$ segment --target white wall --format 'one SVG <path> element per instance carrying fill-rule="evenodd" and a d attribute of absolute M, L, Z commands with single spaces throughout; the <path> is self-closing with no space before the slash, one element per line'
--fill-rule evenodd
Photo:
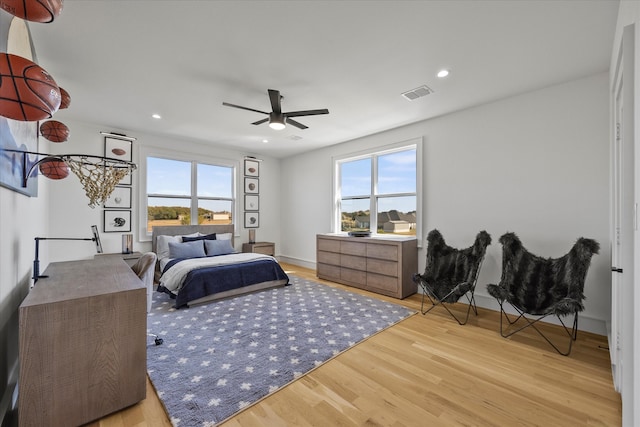
<path fill-rule="evenodd" d="M 606 334 L 604 323 L 610 316 L 610 291 L 608 217 L 608 73 L 597 75 L 513 97 L 283 160 L 282 204 L 293 208 L 282 211 L 282 255 L 288 260 L 311 266 L 315 263 L 315 234 L 330 232 L 331 216 L 332 157 L 419 137 L 424 139 L 423 237 L 434 227 L 440 229 L 448 243 L 454 246 L 469 246 L 478 232 L 484 228 L 492 235 L 493 241 L 482 269 L 476 294 L 480 304 L 495 309 L 498 305 L 487 294 L 485 284 L 500 280 L 502 248 L 497 239 L 508 230 L 517 233 L 528 249 L 542 256 L 557 257 L 567 252 L 579 236 L 594 238 L 601 244 L 600 255 L 594 256 L 585 287 L 586 305 L 580 321 L 580 328 Z M 425 267 L 426 247 L 419 251 L 420 271 Z"/>
<path fill-rule="evenodd" d="M 75 153 L 104 155 L 104 136 L 98 132 L 103 131 L 117 132 L 137 138 L 133 143 L 133 161 L 139 163 L 140 146 L 154 147 L 166 152 L 172 152 L 198 159 L 204 156 L 232 160 L 242 167 L 242 159 L 248 154 L 190 141 L 171 139 L 97 125 L 64 120 L 70 130 L 69 141 L 53 146 L 52 154 Z M 49 210 L 49 228 L 51 237 L 91 237 L 90 225 L 98 225 L 104 252 L 121 252 L 121 233 L 103 233 L 103 207 L 90 208 L 84 190 L 76 176 L 72 174 L 68 179 L 51 182 L 51 204 Z M 279 187 L 280 177 L 279 160 L 261 157 L 262 161 L 260 172 L 260 226 L 256 233 L 257 239 L 275 242 L 279 248 L 279 228 L 280 220 Z M 50 256 L 44 260 L 44 265 L 48 262 L 92 258 L 96 252 L 93 242 L 46 241 Z M 139 175 L 143 171 L 139 170 L 133 174 L 132 231 L 134 235 L 134 250 L 143 252 L 151 249 L 151 245 L 146 236 L 139 232 L 140 224 L 138 217 L 140 202 L 138 194 L 140 188 Z M 243 227 L 241 221 L 235 243 L 237 247 L 248 240 L 248 232 Z M 240 180 L 238 214 L 241 219 L 243 214 L 243 201 L 242 182 Z M 238 179 L 242 179 L 242 170 L 240 166 Z"/>

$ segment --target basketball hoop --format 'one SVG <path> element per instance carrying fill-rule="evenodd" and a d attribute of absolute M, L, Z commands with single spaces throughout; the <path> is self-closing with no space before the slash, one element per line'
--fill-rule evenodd
<path fill-rule="evenodd" d="M 93 208 L 105 203 L 114 190 L 116 185 L 125 177 L 137 169 L 137 165 L 133 162 L 107 157 L 82 154 L 73 154 L 53 155 L 28 151 L 6 150 L 6 151 L 22 153 L 23 159 L 23 187 L 27 187 L 27 180 L 40 164 L 57 160 L 64 162 L 68 167 L 79 179 L 89 200 L 89 206 Z M 26 165 L 27 154 L 46 156 L 34 163 L 27 169 Z M 61 179 L 65 176 L 58 176 L 52 179 Z"/>
<path fill-rule="evenodd" d="M 89 200 L 89 205 L 92 209 L 99 205 L 104 204 L 114 190 L 116 185 L 127 175 L 137 168 L 136 164 L 118 159 L 98 156 L 82 155 L 62 155 L 60 157 L 69 167 L 73 173 L 77 176 L 81 183 Z"/>

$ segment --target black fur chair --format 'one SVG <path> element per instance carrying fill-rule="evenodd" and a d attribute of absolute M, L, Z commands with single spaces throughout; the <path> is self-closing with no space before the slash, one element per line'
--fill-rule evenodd
<path fill-rule="evenodd" d="M 506 338 L 530 326 L 534 328 L 556 351 L 565 356 L 570 354 L 573 342 L 577 337 L 578 315 L 584 308 L 583 304 L 584 296 L 583 292 L 585 279 L 589 268 L 592 256 L 599 252 L 599 244 L 593 239 L 579 238 L 569 252 L 560 258 L 543 258 L 535 255 L 526 250 L 517 236 L 513 233 L 505 233 L 499 240 L 503 247 L 502 276 L 498 285 L 492 284 L 487 285 L 488 293 L 497 299 L 501 310 L 500 325 L 501 335 Z M 569 337 L 568 349 L 564 352 L 536 327 L 537 322 L 552 314 L 557 317 Z M 504 310 L 504 302 L 509 303 L 517 312 L 517 316 L 513 321 Z M 563 318 L 573 315 L 573 322 L 571 330 L 565 325 Z M 520 320 L 524 321 L 519 328 L 515 324 Z M 508 325 L 503 325 L 503 317 L 507 320 Z"/>
<path fill-rule="evenodd" d="M 448 246 L 438 230 L 434 229 L 427 235 L 427 245 L 426 267 L 423 275 L 414 274 L 413 279 L 423 289 L 421 311 L 423 315 L 427 313 L 437 306 L 441 304 L 459 324 L 463 325 L 467 323 L 471 308 L 477 316 L 477 308 L 475 303 L 474 292 L 478 276 L 487 247 L 491 242 L 491 237 L 485 230 L 477 234 L 474 244 L 470 247 L 465 249 L 458 249 Z M 463 322 L 446 305 L 456 303 L 462 296 L 466 296 L 468 304 L 466 315 Z M 425 295 L 431 302 L 431 306 L 424 311 Z"/>

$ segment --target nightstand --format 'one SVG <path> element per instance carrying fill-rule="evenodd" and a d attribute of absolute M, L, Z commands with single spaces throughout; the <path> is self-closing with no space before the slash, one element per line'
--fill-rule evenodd
<path fill-rule="evenodd" d="M 130 267 L 134 265 L 143 254 L 140 252 L 133 252 L 128 254 L 122 253 L 102 253 L 94 255 L 94 258 L 103 257 L 118 257 L 124 260 Z"/>
<path fill-rule="evenodd" d="M 249 253 L 259 253 L 274 256 L 275 254 L 275 244 L 272 242 L 257 242 L 255 243 L 243 243 L 242 252 Z"/>

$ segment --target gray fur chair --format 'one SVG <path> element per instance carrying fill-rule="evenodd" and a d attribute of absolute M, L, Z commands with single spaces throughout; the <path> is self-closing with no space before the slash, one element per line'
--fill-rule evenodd
<path fill-rule="evenodd" d="M 499 284 L 487 284 L 487 292 L 497 299 L 501 310 L 500 327 L 501 335 L 506 338 L 528 327 L 533 327 L 559 354 L 570 355 L 573 341 L 577 339 L 578 313 L 584 310 L 584 285 L 592 256 L 599 252 L 599 244 L 593 239 L 579 238 L 569 252 L 560 258 L 544 258 L 533 254 L 524 248 L 519 238 L 513 233 L 505 233 L 499 240 L 503 247 L 502 275 Z M 548 316 L 556 316 L 569 338 L 568 350 L 563 351 L 536 327 L 536 323 Z M 514 320 L 504 310 L 504 303 L 508 303 L 518 312 Z M 573 323 L 570 331 L 563 319 L 567 316 L 573 316 Z M 503 318 L 507 320 L 507 324 L 503 324 Z M 520 321 L 520 326 L 515 324 Z"/>
<path fill-rule="evenodd" d="M 491 237 L 486 231 L 482 231 L 477 234 L 474 244 L 466 249 L 457 249 L 446 244 L 444 239 L 438 230 L 434 229 L 427 235 L 427 252 L 426 267 L 423 274 L 414 274 L 413 279 L 422 289 L 422 296 L 421 311 L 423 315 L 427 313 L 437 306 L 442 305 L 459 324 L 463 325 L 467 323 L 472 308 L 477 316 L 477 308 L 475 302 L 474 293 L 477 280 L 487 247 L 491 242 Z M 455 303 L 460 300 L 464 295 L 468 304 L 464 320 L 455 315 L 447 305 Z M 425 310 L 425 296 L 430 300 L 431 306 Z"/>

